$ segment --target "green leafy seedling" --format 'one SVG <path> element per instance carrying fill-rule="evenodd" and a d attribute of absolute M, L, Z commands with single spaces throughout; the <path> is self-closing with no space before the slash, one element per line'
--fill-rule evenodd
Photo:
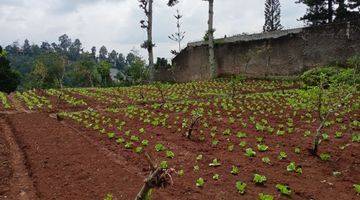
<path fill-rule="evenodd" d="M 219 159 L 213 159 L 212 163 L 209 164 L 210 167 L 216 167 L 221 166 L 221 163 L 217 160 Z"/>
<path fill-rule="evenodd" d="M 258 174 L 254 174 L 253 182 L 257 184 L 264 184 L 267 180 L 266 176 L 265 176 Z"/>
<path fill-rule="evenodd" d="M 259 196 L 259 200 L 272 200 L 275 198 L 271 195 L 260 193 Z"/>
<path fill-rule="evenodd" d="M 355 190 L 359 196 L 360 194 L 360 182 L 359 184 L 355 184 L 353 185 Z"/>
<path fill-rule="evenodd" d="M 164 151 L 165 150 L 165 146 L 162 144 L 159 143 L 155 145 L 155 149 L 157 152 Z"/>
<path fill-rule="evenodd" d="M 196 181 L 196 186 L 199 187 L 203 187 L 205 183 L 205 180 L 202 178 L 198 178 Z"/>
<path fill-rule="evenodd" d="M 252 150 L 254 149 L 251 148 L 247 148 L 245 154 L 247 157 L 255 157 L 256 156 L 256 152 Z"/>
<path fill-rule="evenodd" d="M 175 154 L 171 151 L 166 151 L 166 157 L 169 158 L 173 159 L 175 156 Z"/>
<path fill-rule="evenodd" d="M 240 171 L 238 167 L 236 166 L 232 166 L 231 174 L 235 175 L 239 174 Z"/>
<path fill-rule="evenodd" d="M 236 187 L 239 193 L 243 195 L 244 193 L 245 195 L 247 184 L 246 183 L 239 181 L 236 182 Z"/>
<path fill-rule="evenodd" d="M 289 186 L 281 184 L 277 184 L 276 187 L 281 194 L 283 195 L 290 196 L 291 194 L 291 190 Z"/>

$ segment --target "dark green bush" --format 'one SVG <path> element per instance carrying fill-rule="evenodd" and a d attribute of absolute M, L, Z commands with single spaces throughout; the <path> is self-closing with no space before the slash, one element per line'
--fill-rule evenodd
<path fill-rule="evenodd" d="M 324 74 L 327 80 L 330 81 L 330 77 L 334 76 L 339 73 L 340 69 L 335 67 L 323 67 L 319 68 L 315 68 L 307 71 L 299 78 L 304 82 L 305 85 L 310 86 L 315 86 L 319 85 L 320 79 L 320 75 L 323 74 Z"/>
<path fill-rule="evenodd" d="M 339 67 L 339 65 L 333 65 L 326 67 L 315 68 L 305 72 L 300 78 L 304 83 L 305 85 L 310 86 L 314 86 L 319 85 L 320 79 L 320 75 L 324 73 L 327 83 L 324 84 L 341 83 L 356 84 L 360 84 L 360 53 L 359 55 L 355 55 L 351 57 L 347 60 L 347 64 L 346 68 Z"/>
<path fill-rule="evenodd" d="M 6 52 L 4 51 L 3 50 L 1 46 L 0 47 L 0 91 L 8 93 L 10 93 L 16 90 L 20 82 L 20 77 L 19 73 L 12 70 L 10 66 L 10 63 L 6 56 Z"/>

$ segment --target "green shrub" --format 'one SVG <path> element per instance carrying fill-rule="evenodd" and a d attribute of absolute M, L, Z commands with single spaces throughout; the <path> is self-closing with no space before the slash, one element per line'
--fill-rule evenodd
<path fill-rule="evenodd" d="M 320 68 L 315 68 L 307 71 L 299 78 L 308 86 L 315 86 L 319 85 L 320 79 L 320 75 L 323 74 L 325 75 L 326 79 L 330 79 L 328 78 L 331 77 L 339 73 L 339 68 L 333 67 L 324 67 Z"/>
<path fill-rule="evenodd" d="M 358 74 L 360 71 L 360 54 L 350 57 L 347 61 L 347 65 L 348 63 L 349 67 L 355 69 L 355 70 Z"/>
<path fill-rule="evenodd" d="M 359 75 L 354 68 L 350 68 L 328 67 L 324 67 L 320 68 L 316 68 L 305 72 L 300 78 L 304 83 L 307 86 L 318 86 L 320 81 L 320 76 L 322 73 L 325 77 L 326 82 L 325 84 L 341 83 L 356 84 L 354 83 L 359 84 L 360 82 L 360 77 Z"/>

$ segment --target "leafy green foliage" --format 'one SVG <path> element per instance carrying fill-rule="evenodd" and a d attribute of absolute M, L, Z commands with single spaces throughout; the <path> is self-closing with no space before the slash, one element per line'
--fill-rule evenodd
<path fill-rule="evenodd" d="M 109 193 L 109 194 L 106 195 L 104 199 L 105 200 L 113 200 L 113 195 Z"/>
<path fill-rule="evenodd" d="M 212 178 L 214 179 L 212 180 L 219 180 L 220 179 L 220 175 L 218 174 L 214 174 Z"/>
<path fill-rule="evenodd" d="M 267 180 L 266 176 L 258 174 L 254 174 L 253 182 L 257 184 L 264 184 Z"/>
<path fill-rule="evenodd" d="M 221 163 L 217 160 L 219 159 L 213 159 L 212 163 L 209 164 L 210 167 L 216 167 L 221 166 Z"/>
<path fill-rule="evenodd" d="M 255 157 L 256 156 L 256 152 L 252 150 L 254 149 L 250 148 L 247 148 L 245 154 L 246 156 L 251 157 Z"/>
<path fill-rule="evenodd" d="M 259 200 L 272 200 L 275 198 L 271 195 L 260 193 L 259 196 Z"/>
<path fill-rule="evenodd" d="M 290 196 L 291 194 L 291 190 L 289 186 L 281 184 L 277 184 L 276 187 L 281 194 L 283 195 Z"/>
<path fill-rule="evenodd" d="M 157 152 L 160 152 L 165 150 L 165 146 L 162 144 L 159 143 L 155 145 L 155 148 Z"/>
<path fill-rule="evenodd" d="M 353 185 L 355 190 L 357 193 L 358 194 L 360 194 L 360 184 L 355 184 Z"/>
<path fill-rule="evenodd" d="M 279 153 L 278 159 L 281 160 L 288 158 L 287 157 L 287 156 L 286 152 L 282 151 Z"/>
<path fill-rule="evenodd" d="M 175 157 L 175 154 L 171 151 L 166 151 L 166 156 L 167 158 L 171 158 L 171 159 Z"/>
<path fill-rule="evenodd" d="M 205 180 L 202 178 L 198 178 L 196 181 L 196 186 L 199 187 L 203 187 L 205 183 Z"/>
<path fill-rule="evenodd" d="M 6 55 L 7 55 L 5 51 L 4 52 L 1 46 L 0 47 L 0 91 L 7 93 L 9 93 L 15 91 L 20 83 L 20 74 L 14 71 L 10 68 L 10 62 L 7 58 Z"/>
<path fill-rule="evenodd" d="M 167 161 L 162 161 L 160 164 L 160 168 L 164 169 L 168 169 L 168 165 Z"/>
<path fill-rule="evenodd" d="M 326 161 L 328 161 L 331 157 L 332 156 L 328 153 L 324 153 L 320 154 L 320 156 L 321 160 Z"/>
<path fill-rule="evenodd" d="M 239 181 L 236 182 L 236 187 L 237 191 L 241 194 L 245 194 L 247 185 L 246 183 Z"/>
<path fill-rule="evenodd" d="M 235 175 L 239 174 L 240 171 L 238 167 L 236 166 L 232 166 L 231 174 Z"/>

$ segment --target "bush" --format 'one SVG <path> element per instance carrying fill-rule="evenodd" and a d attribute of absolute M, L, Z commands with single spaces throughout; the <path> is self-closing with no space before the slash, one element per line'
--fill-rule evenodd
<path fill-rule="evenodd" d="M 325 84 L 339 83 L 358 84 L 360 83 L 360 78 L 358 73 L 355 68 L 350 68 L 344 69 L 346 68 L 330 67 L 324 67 L 320 68 L 316 68 L 305 72 L 300 78 L 304 83 L 305 85 L 310 86 L 315 86 L 319 85 L 320 79 L 320 74 L 324 74 L 327 82 Z"/>
<path fill-rule="evenodd" d="M 323 74 L 324 74 L 327 80 L 339 73 L 340 69 L 335 67 L 323 67 L 321 68 L 316 68 L 305 72 L 300 78 L 307 86 L 315 86 L 319 85 L 320 79 L 320 75 Z"/>
<path fill-rule="evenodd" d="M 348 59 L 347 63 L 351 69 L 352 68 L 355 69 L 356 73 L 359 73 L 360 71 L 360 54 L 358 55 L 353 56 Z"/>

